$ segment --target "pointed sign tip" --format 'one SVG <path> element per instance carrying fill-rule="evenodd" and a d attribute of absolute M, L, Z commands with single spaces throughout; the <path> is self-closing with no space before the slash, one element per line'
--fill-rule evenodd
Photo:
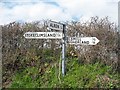
<path fill-rule="evenodd" d="M 99 43 L 100 40 L 97 38 L 96 39 L 96 44 Z"/>

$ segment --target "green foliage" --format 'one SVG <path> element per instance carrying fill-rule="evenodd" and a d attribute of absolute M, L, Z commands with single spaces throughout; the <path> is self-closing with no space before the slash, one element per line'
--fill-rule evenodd
<path fill-rule="evenodd" d="M 44 70 L 40 70 L 43 68 L 30 67 L 27 68 L 21 72 L 19 72 L 13 77 L 13 81 L 11 85 L 12 88 L 16 88 L 17 87 L 22 88 L 20 87 L 28 88 L 26 87 L 33 88 L 35 87 L 40 88 L 38 87 L 43 88 L 62 88 L 60 87 L 67 88 L 118 88 L 119 86 L 119 78 L 117 73 L 110 73 L 112 69 L 111 68 L 110 66 L 106 66 L 101 63 L 89 64 L 79 64 L 77 58 L 73 58 L 73 59 L 66 60 L 67 62 L 67 66 L 66 71 L 67 69 L 66 75 L 64 77 L 60 76 L 60 80 L 59 81 L 58 74 L 58 70 L 59 68 L 54 65 L 48 65 L 48 67 L 43 69 L 46 69 Z M 42 72 L 43 74 L 40 73 Z"/>
<path fill-rule="evenodd" d="M 23 88 L 21 87 L 32 88 L 38 87 L 38 83 L 36 83 L 36 80 L 39 74 L 38 75 L 38 71 L 37 68 L 33 67 L 28 67 L 30 68 L 27 68 L 22 72 L 17 73 L 13 78 L 13 82 L 11 86 L 12 87 Z"/>

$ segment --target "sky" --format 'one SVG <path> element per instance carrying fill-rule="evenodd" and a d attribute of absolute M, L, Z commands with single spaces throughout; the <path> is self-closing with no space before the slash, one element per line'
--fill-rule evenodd
<path fill-rule="evenodd" d="M 88 20 L 91 18 L 89 17 L 98 16 L 101 18 L 108 16 L 110 20 L 111 21 L 116 23 L 117 25 L 118 21 L 118 1 L 120 1 L 120 0 L 0 0 L 0 25 L 8 24 L 8 23 L 16 21 L 23 22 L 29 22 L 42 20 L 46 19 L 44 20 L 50 19 L 56 21 L 83 21 L 83 22 Z"/>

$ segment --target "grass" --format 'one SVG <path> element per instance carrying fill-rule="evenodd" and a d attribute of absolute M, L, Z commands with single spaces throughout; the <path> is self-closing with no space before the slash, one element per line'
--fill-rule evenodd
<path fill-rule="evenodd" d="M 111 73 L 112 68 L 110 66 L 106 66 L 102 64 L 97 62 L 98 63 L 92 64 L 79 64 L 77 59 L 75 58 L 67 60 L 66 66 L 67 64 L 66 71 L 66 75 L 64 77 L 60 76 L 60 80 L 58 77 L 59 73 L 59 67 L 54 65 L 50 65 L 46 68 L 44 68 L 44 71 L 42 68 L 34 67 L 28 67 L 23 70 L 24 71 L 18 72 L 14 75 L 14 76 L 12 80 L 14 82 L 12 82 L 10 87 L 13 88 L 54 88 L 74 88 L 116 88 L 120 87 L 120 85 L 119 81 L 120 77 L 119 78 L 118 73 Z"/>

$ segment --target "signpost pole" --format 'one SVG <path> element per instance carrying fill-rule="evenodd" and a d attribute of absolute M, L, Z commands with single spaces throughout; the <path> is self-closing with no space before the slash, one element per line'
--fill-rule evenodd
<path fill-rule="evenodd" d="M 65 59 L 66 47 L 66 33 L 65 28 L 66 30 L 66 26 L 67 25 L 63 24 L 63 34 L 62 47 L 62 74 L 64 77 L 65 73 Z"/>

